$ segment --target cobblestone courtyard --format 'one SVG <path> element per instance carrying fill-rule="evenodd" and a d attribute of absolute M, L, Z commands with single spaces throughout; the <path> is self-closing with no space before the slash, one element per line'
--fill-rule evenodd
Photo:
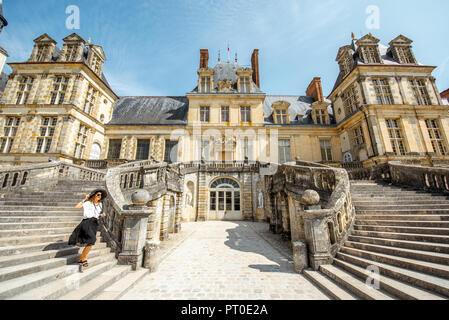
<path fill-rule="evenodd" d="M 274 299 L 295 300 L 330 299 L 301 275 L 294 272 L 290 251 L 285 242 L 281 242 L 278 235 L 271 234 L 268 230 L 268 225 L 264 223 L 242 222 L 205 222 L 203 223 L 183 223 L 182 237 L 172 240 L 177 242 L 171 250 L 162 249 L 165 258 L 161 263 L 157 272 L 147 275 L 132 289 L 121 298 L 125 300 L 165 300 L 176 299 L 180 300 L 209 299 L 223 300 L 232 299 L 238 300 L 243 299 L 251 300 L 256 299 L 270 300 Z"/>

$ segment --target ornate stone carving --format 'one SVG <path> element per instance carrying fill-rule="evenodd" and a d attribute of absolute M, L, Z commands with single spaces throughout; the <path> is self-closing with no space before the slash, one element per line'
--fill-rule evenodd
<path fill-rule="evenodd" d="M 218 86 L 218 92 L 222 92 L 227 93 L 232 92 L 234 91 L 233 86 L 233 84 L 231 80 L 225 80 L 227 79 L 219 81 Z"/>

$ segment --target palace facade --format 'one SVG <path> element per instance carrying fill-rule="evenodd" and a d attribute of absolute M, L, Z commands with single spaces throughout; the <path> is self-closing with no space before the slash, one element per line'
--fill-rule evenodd
<path fill-rule="evenodd" d="M 264 161 L 283 163 L 297 159 L 331 164 L 337 166 L 354 163 L 366 166 L 393 160 L 398 160 L 425 165 L 439 165 L 448 163 L 449 120 L 448 107 L 441 98 L 432 73 L 436 67 L 420 64 L 413 53 L 412 40 L 401 35 L 384 45 L 370 33 L 339 49 L 336 59 L 340 72 L 332 91 L 326 99 L 323 93 L 320 78 L 313 78 L 304 95 L 271 95 L 264 92 L 260 83 L 259 52 L 256 48 L 251 57 L 251 67 L 242 67 L 235 61 L 218 61 L 214 67 L 210 66 L 208 49 L 200 50 L 198 77 L 193 89 L 184 96 L 150 97 L 118 97 L 108 83 L 102 71 L 106 56 L 101 46 L 95 45 L 74 33 L 63 39 L 62 48 L 47 34 L 37 37 L 28 61 L 9 63 L 13 71 L 9 76 L 0 105 L 0 165 L 19 165 L 57 160 L 97 167 L 102 159 L 102 167 L 137 160 L 150 160 L 173 163 L 203 160 L 208 161 Z"/>

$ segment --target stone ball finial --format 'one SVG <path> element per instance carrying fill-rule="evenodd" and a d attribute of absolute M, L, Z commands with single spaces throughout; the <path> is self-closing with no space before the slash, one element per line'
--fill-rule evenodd
<path fill-rule="evenodd" d="M 134 206 L 143 206 L 147 204 L 150 199 L 150 196 L 148 191 L 144 189 L 137 189 L 139 190 L 134 191 L 131 196 L 131 200 Z"/>
<path fill-rule="evenodd" d="M 301 199 L 301 201 L 304 205 L 309 206 L 311 206 L 318 205 L 320 201 L 320 197 L 318 193 L 316 191 L 312 190 L 306 190 L 303 195 Z"/>

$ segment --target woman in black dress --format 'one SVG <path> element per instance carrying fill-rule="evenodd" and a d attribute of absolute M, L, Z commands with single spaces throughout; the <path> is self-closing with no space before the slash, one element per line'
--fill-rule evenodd
<path fill-rule="evenodd" d="M 106 191 L 99 189 L 87 195 L 84 200 L 77 204 L 75 208 L 84 210 L 84 216 L 83 221 L 79 224 L 70 237 L 68 244 L 71 245 L 75 245 L 79 244 L 85 247 L 78 261 L 79 265 L 79 271 L 83 273 L 83 267 L 88 267 L 87 257 L 89 253 L 96 241 L 96 236 L 99 224 L 98 219 L 107 216 L 103 211 L 103 207 L 102 200 L 107 197 Z"/>

